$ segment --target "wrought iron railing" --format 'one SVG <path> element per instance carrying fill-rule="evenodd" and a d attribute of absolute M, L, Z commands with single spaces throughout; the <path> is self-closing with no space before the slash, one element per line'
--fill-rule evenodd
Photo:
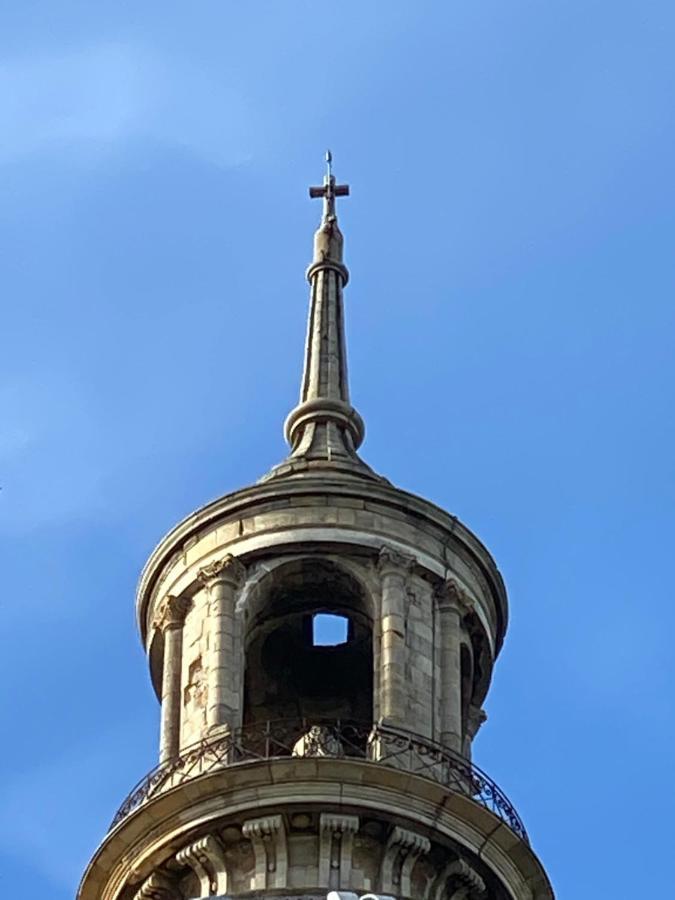
<path fill-rule="evenodd" d="M 299 719 L 261 722 L 193 744 L 177 757 L 160 765 L 148 774 L 131 792 L 114 817 L 111 829 L 151 798 L 190 779 L 227 767 L 263 760 L 299 756 L 357 759 L 396 768 L 432 779 L 452 791 L 468 796 L 504 821 L 522 840 L 529 843 L 526 830 L 514 807 L 503 792 L 484 772 L 461 756 L 441 745 L 413 733 L 385 726 L 332 720 Z"/>

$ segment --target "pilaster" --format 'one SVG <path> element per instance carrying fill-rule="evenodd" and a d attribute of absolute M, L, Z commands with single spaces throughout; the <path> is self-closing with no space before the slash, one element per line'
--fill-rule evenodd
<path fill-rule="evenodd" d="M 164 647 L 162 681 L 160 743 L 160 762 L 164 762 L 178 755 L 180 744 L 181 682 L 183 632 L 184 617 L 190 602 L 185 598 L 168 595 L 162 601 L 153 620 L 153 626 L 162 632 L 164 639 Z"/>
<path fill-rule="evenodd" d="M 461 754 L 463 747 L 462 720 L 461 671 L 461 643 L 462 617 L 467 608 L 462 592 L 454 579 L 448 579 L 435 594 L 439 615 L 440 642 L 441 654 L 440 663 L 441 685 L 441 708 L 440 739 L 442 744 Z"/>
<path fill-rule="evenodd" d="M 382 721 L 389 724 L 404 725 L 407 714 L 407 694 L 405 686 L 406 657 L 405 619 L 406 583 L 414 562 L 413 558 L 402 554 L 390 547 L 385 546 L 379 551 L 378 562 L 382 592 L 381 615 L 380 685 L 380 716 Z"/>
<path fill-rule="evenodd" d="M 198 579 L 207 591 L 209 600 L 210 646 L 208 668 L 207 728 L 212 731 L 225 727 L 232 729 L 240 725 L 241 711 L 241 667 L 241 643 L 238 639 L 235 611 L 237 592 L 245 577 L 245 567 L 231 553 L 198 570 Z"/>

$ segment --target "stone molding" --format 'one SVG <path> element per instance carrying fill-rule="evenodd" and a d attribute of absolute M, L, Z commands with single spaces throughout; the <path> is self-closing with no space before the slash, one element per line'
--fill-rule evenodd
<path fill-rule="evenodd" d="M 528 844 L 517 838 L 505 822 L 498 823 L 492 813 L 461 792 L 453 795 L 450 803 L 445 785 L 408 775 L 395 768 L 355 759 L 320 760 L 288 757 L 245 767 L 225 766 L 157 794 L 127 819 L 118 824 L 98 849 L 81 885 L 79 900 L 118 900 L 130 884 L 139 889 L 138 860 L 145 860 L 148 866 L 160 868 L 165 856 L 189 843 L 192 828 L 215 834 L 236 818 L 237 828 L 247 820 L 276 815 L 281 808 L 288 807 L 289 791 L 295 796 L 293 812 L 317 810 L 342 812 L 348 810 L 361 815 L 360 830 L 354 837 L 354 846 L 364 831 L 364 819 L 376 819 L 387 825 L 400 824 L 445 845 L 459 839 L 468 855 L 479 857 L 481 866 L 504 885 L 507 896 L 524 900 L 554 900 L 554 894 L 541 864 Z M 318 823 L 295 835 L 314 833 L 314 867 L 301 874 L 289 865 L 289 874 L 294 874 L 294 892 L 318 893 Z M 368 890 L 399 897 L 398 892 L 379 890 L 379 862 L 389 837 L 389 831 L 367 841 L 377 853 Z M 245 870 L 237 867 L 237 876 L 247 879 L 237 894 L 253 891 L 254 850 L 248 839 L 228 846 L 248 848 Z M 355 852 L 353 875 L 355 889 L 360 892 L 362 865 Z M 420 859 L 412 872 L 414 886 L 420 878 L 428 860 Z M 434 855 L 427 858 L 435 869 L 439 853 L 434 845 Z M 274 893 L 282 894 L 288 888 L 276 887 Z M 415 895 L 424 900 L 423 891 Z"/>
<path fill-rule="evenodd" d="M 197 575 L 198 581 L 205 586 L 208 587 L 220 581 L 224 581 L 236 587 L 242 583 L 246 575 L 246 567 L 241 563 L 239 559 L 231 554 L 227 554 L 220 559 L 215 560 L 199 569 Z"/>
<path fill-rule="evenodd" d="M 381 892 L 408 897 L 412 895 L 411 886 L 411 876 L 413 868 L 419 856 L 429 852 L 431 845 L 428 838 L 415 832 L 396 826 L 393 830 L 387 843 L 381 865 L 380 874 L 380 886 Z"/>
<path fill-rule="evenodd" d="M 179 900 L 180 896 L 172 880 L 167 876 L 160 872 L 153 872 L 143 883 L 141 887 L 134 896 L 134 900 Z"/>
<path fill-rule="evenodd" d="M 153 628 L 163 632 L 169 629 L 182 627 L 189 604 L 188 598 L 182 596 L 166 595 L 161 601 L 153 618 L 152 624 Z"/>
<path fill-rule="evenodd" d="M 322 813 L 320 817 L 319 881 L 320 886 L 339 888 L 349 888 L 352 870 L 352 854 L 354 837 L 359 827 L 359 818 L 355 816 L 332 813 Z"/>
<path fill-rule="evenodd" d="M 379 551 L 377 561 L 377 569 L 382 577 L 392 574 L 407 578 L 411 572 L 416 561 L 415 557 L 402 553 L 388 545 L 383 545 Z"/>
<path fill-rule="evenodd" d="M 187 846 L 177 853 L 175 859 L 181 865 L 189 866 L 197 877 L 200 885 L 200 898 L 226 893 L 229 888 L 229 881 L 223 849 L 219 841 L 213 835 L 208 835 Z"/>
<path fill-rule="evenodd" d="M 244 822 L 242 828 L 242 835 L 252 841 L 255 858 L 255 874 L 251 884 L 251 890 L 287 887 L 288 856 L 285 824 L 282 815 L 272 815 Z"/>

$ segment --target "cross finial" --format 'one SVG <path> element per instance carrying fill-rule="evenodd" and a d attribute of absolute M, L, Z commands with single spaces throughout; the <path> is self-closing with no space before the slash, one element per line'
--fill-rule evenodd
<path fill-rule="evenodd" d="M 349 195 L 349 185 L 337 185 L 332 170 L 332 154 L 330 150 L 327 150 L 325 155 L 326 165 L 326 172 L 323 185 L 319 187 L 309 187 L 309 194 L 311 198 L 317 198 L 321 197 L 324 199 L 323 220 L 325 221 L 331 218 L 335 219 L 335 198 L 339 196 L 345 196 Z"/>

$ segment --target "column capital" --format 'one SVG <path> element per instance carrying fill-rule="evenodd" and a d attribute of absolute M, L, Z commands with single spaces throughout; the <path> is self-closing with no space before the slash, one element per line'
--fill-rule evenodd
<path fill-rule="evenodd" d="M 436 590 L 435 595 L 440 610 L 456 610 L 462 617 L 473 609 L 474 603 L 467 593 L 462 589 L 454 578 L 448 578 Z"/>
<path fill-rule="evenodd" d="M 182 626 L 189 603 L 188 598 L 182 596 L 166 595 L 160 603 L 153 617 L 152 623 L 152 627 L 163 632 L 173 628 L 178 628 Z"/>
<path fill-rule="evenodd" d="M 487 713 L 480 707 L 470 703 L 467 718 L 467 732 L 470 739 L 473 740 L 480 728 L 487 719 Z"/>
<path fill-rule="evenodd" d="M 244 580 L 246 572 L 246 567 L 235 557 L 231 554 L 226 554 L 225 556 L 210 563 L 199 569 L 197 576 L 199 582 L 208 587 L 220 581 L 224 581 L 236 587 Z"/>
<path fill-rule="evenodd" d="M 397 574 L 405 577 L 411 572 L 415 562 L 415 557 L 404 554 L 389 545 L 383 545 L 378 554 L 377 567 L 382 577 L 388 574 Z"/>

